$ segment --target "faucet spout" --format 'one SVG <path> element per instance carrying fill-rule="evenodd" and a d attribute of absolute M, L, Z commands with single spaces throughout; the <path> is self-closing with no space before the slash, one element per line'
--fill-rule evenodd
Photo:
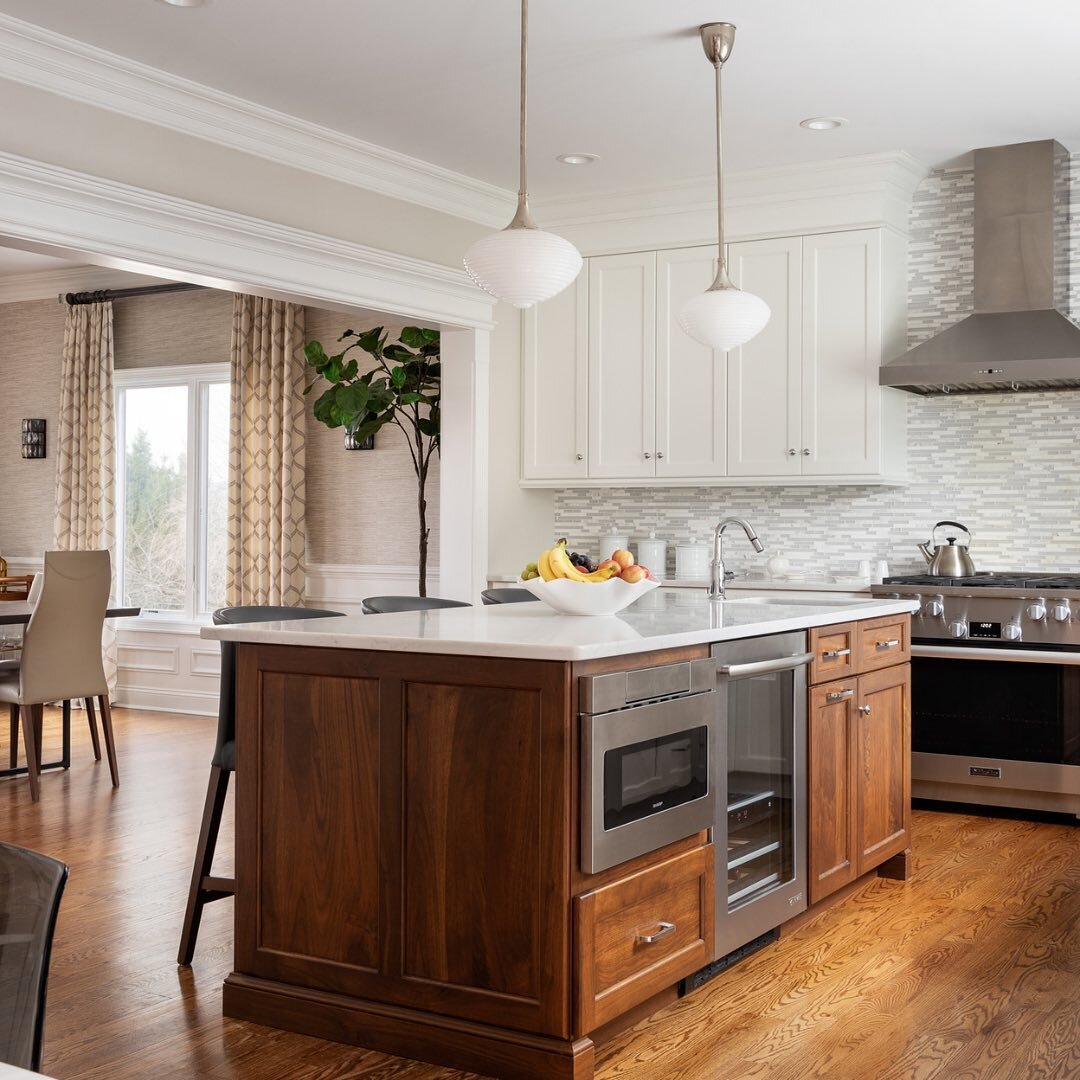
<path fill-rule="evenodd" d="M 755 552 L 760 553 L 764 551 L 764 546 L 751 525 L 744 519 L 737 517 L 729 517 L 720 521 L 714 529 L 714 542 L 710 578 L 709 598 L 713 600 L 723 600 L 726 595 L 725 568 L 723 558 L 723 538 L 726 528 L 730 525 L 737 525 L 742 529 Z"/>

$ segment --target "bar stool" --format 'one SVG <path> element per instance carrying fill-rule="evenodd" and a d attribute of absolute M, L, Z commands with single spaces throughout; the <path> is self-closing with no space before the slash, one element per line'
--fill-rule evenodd
<path fill-rule="evenodd" d="M 525 589 L 521 588 L 504 587 L 487 589 L 481 592 L 481 598 L 484 605 L 491 605 L 533 602 L 539 602 L 538 598 Z"/>
<path fill-rule="evenodd" d="M 362 599 L 362 611 L 366 614 L 373 614 L 464 607 L 473 606 L 466 602 L 434 597 L 402 596 L 377 596 Z"/>
<path fill-rule="evenodd" d="M 178 965 L 190 966 L 194 953 L 203 909 L 206 904 L 235 894 L 235 878 L 212 877 L 212 867 L 230 775 L 235 769 L 235 648 L 231 641 L 222 641 L 217 736 L 189 891 L 178 955 Z M 337 617 L 343 614 L 332 610 L 250 605 L 219 609 L 212 614 L 213 624 L 220 625 Z"/>

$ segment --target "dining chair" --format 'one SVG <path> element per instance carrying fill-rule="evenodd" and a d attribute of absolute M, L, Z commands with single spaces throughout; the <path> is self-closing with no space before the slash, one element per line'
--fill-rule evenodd
<path fill-rule="evenodd" d="M 47 701 L 64 701 L 65 754 L 72 699 L 82 698 L 86 705 L 97 758 L 101 759 L 93 714 L 95 697 L 100 708 L 102 729 L 113 787 L 120 786 L 107 682 L 102 661 L 101 635 L 111 586 L 111 563 L 109 551 L 46 551 L 41 591 L 23 635 L 20 660 L 0 666 L 0 701 L 11 708 L 13 733 L 21 722 L 32 800 L 39 800 L 43 706 Z"/>
<path fill-rule="evenodd" d="M 366 614 L 373 614 L 440 609 L 445 608 L 468 607 L 473 606 L 466 602 L 434 597 L 402 596 L 376 596 L 362 599 L 362 611 Z"/>
<path fill-rule="evenodd" d="M 481 591 L 481 598 L 484 605 L 511 604 L 529 602 L 539 602 L 538 598 L 524 588 L 515 588 L 505 587 L 488 589 Z"/>
<path fill-rule="evenodd" d="M 189 966 L 193 957 L 205 904 L 235 895 L 235 879 L 212 876 L 212 868 L 230 775 L 236 769 L 235 748 L 235 647 L 233 642 L 222 640 L 221 644 L 221 662 L 218 721 L 215 747 L 193 867 L 178 956 L 178 965 Z M 211 617 L 214 624 L 223 625 L 335 617 L 343 616 L 342 612 L 332 610 L 263 605 L 246 605 L 217 609 Z"/>
<path fill-rule="evenodd" d="M 0 1061 L 19 1068 L 39 1071 L 41 1060 L 47 981 L 53 937 L 59 906 L 68 875 L 68 868 L 64 863 L 40 853 L 0 842 Z"/>

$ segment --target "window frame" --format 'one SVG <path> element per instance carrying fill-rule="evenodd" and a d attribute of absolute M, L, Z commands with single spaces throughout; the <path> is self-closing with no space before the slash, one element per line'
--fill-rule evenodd
<path fill-rule="evenodd" d="M 166 624 L 171 627 L 200 626 L 209 623 L 211 614 L 206 595 L 208 582 L 206 521 L 209 480 L 208 459 L 210 386 L 230 382 L 230 365 L 227 361 L 209 363 L 114 369 L 113 380 L 116 459 L 116 494 L 115 525 L 117 560 L 116 585 L 118 598 L 124 597 L 124 539 L 126 488 L 126 408 L 125 391 L 132 389 L 185 386 L 187 390 L 187 451 L 184 610 L 145 610 L 135 622 L 138 626 L 148 623 Z"/>

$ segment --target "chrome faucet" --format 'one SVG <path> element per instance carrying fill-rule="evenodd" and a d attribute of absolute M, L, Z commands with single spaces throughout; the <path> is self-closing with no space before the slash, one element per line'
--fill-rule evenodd
<path fill-rule="evenodd" d="M 714 531 L 714 539 L 713 556 L 710 567 L 710 586 L 708 595 L 711 600 L 723 600 L 725 596 L 725 569 L 723 559 L 723 534 L 728 525 L 739 525 L 757 553 L 763 552 L 764 547 L 753 528 L 744 519 L 736 517 L 728 517 L 718 523 Z"/>

